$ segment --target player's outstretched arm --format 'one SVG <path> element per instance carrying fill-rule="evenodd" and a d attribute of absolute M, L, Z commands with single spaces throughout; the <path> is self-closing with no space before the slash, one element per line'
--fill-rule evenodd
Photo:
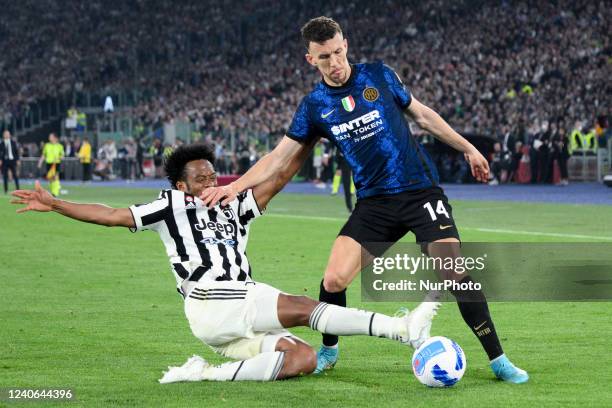
<path fill-rule="evenodd" d="M 318 140 L 314 139 L 308 144 L 300 145 L 300 149 L 294 153 L 287 163 L 285 167 L 278 172 L 274 174 L 268 179 L 262 183 L 257 185 L 253 189 L 253 194 L 259 208 L 264 209 L 269 202 L 293 177 L 299 170 L 309 156 L 312 149 Z"/>
<path fill-rule="evenodd" d="M 406 112 L 417 124 L 422 129 L 427 131 L 438 139 L 464 154 L 466 160 L 470 165 L 472 174 L 478 181 L 487 182 L 489 175 L 489 168 L 487 160 L 484 157 L 472 144 L 450 127 L 450 125 L 437 113 L 432 109 L 421 103 L 413 96 Z"/>
<path fill-rule="evenodd" d="M 305 146 L 286 136 L 285 136 L 274 149 L 263 157 L 240 178 L 227 186 L 217 187 L 211 187 L 204 190 L 200 196 L 205 205 L 209 207 L 214 207 L 220 200 L 222 205 L 226 205 L 235 199 L 238 193 L 247 189 L 263 183 L 277 174 L 285 171 L 291 163 L 292 158 L 296 156 Z"/>
<path fill-rule="evenodd" d="M 26 206 L 17 210 L 17 213 L 23 213 L 28 211 L 47 212 L 53 211 L 63 215 L 80 221 L 108 226 L 122 226 L 131 228 L 135 227 L 134 220 L 130 210 L 126 208 L 114 208 L 99 204 L 79 204 L 57 199 L 41 187 L 40 182 L 36 181 L 34 190 L 16 190 L 11 194 L 16 198 L 10 201 L 14 204 L 23 204 Z"/>

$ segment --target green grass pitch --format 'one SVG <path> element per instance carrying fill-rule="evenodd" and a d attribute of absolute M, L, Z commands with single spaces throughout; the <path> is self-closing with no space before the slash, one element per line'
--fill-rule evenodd
<path fill-rule="evenodd" d="M 107 228 L 75 222 L 55 214 L 15 214 L 7 196 L 0 197 L 0 387 L 71 387 L 77 401 L 60 403 L 46 402 L 41 406 L 147 407 L 274 406 L 462 407 L 531 406 L 612 406 L 612 354 L 610 350 L 612 303 L 565 302 L 495 303 L 489 305 L 506 352 L 515 363 L 529 371 L 531 382 L 518 386 L 495 382 L 479 343 L 463 322 L 454 303 L 445 303 L 434 323 L 433 334 L 454 338 L 467 354 L 467 370 L 463 380 L 451 389 L 428 389 L 417 382 L 410 370 L 411 349 L 383 339 L 362 337 L 342 338 L 339 365 L 327 374 L 271 383 L 218 383 L 208 382 L 161 385 L 156 382 L 167 365 L 179 365 L 195 353 L 215 363 L 224 361 L 191 335 L 161 241 L 154 232 L 133 234 L 122 228 Z M 268 214 L 253 223 L 248 250 L 255 278 L 291 293 L 318 297 L 318 287 L 332 242 L 347 216 L 340 197 L 281 194 L 271 203 Z M 464 241 L 577 242 L 593 241 L 612 242 L 612 206 L 562 205 L 472 201 L 453 201 L 454 214 Z M 116 207 L 150 201 L 158 194 L 153 190 L 72 187 L 68 198 L 80 202 L 103 202 Z M 359 285 L 356 281 L 348 291 L 349 305 L 393 314 L 399 303 L 361 303 Z M 298 329 L 293 332 L 318 348 L 320 335 L 307 329 Z M 0 406 L 34 406 L 38 404 L 0 401 Z"/>

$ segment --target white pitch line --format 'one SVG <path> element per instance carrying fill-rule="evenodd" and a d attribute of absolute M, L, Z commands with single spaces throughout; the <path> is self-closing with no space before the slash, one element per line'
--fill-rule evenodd
<path fill-rule="evenodd" d="M 597 236 L 589 235 L 576 234 L 554 233 L 542 232 L 528 231 L 512 230 L 500 229 L 478 228 L 464 228 L 467 229 L 484 232 L 504 233 L 511 234 L 532 235 L 545 236 L 567 238 L 575 238 L 590 239 L 607 240 L 612 241 L 612 237 Z"/>
<path fill-rule="evenodd" d="M 461 226 L 458 230 L 470 230 L 482 232 L 501 233 L 508 234 L 521 235 L 544 236 L 564 238 L 590 239 L 599 240 L 612 241 L 612 237 L 578 234 L 556 233 L 532 231 L 515 230 L 471 227 L 465 227 Z M 265 216 L 271 217 L 299 219 L 308 219 L 324 221 L 343 222 L 348 218 L 333 217 L 313 216 L 300 215 L 282 214 L 270 213 Z"/>
<path fill-rule="evenodd" d="M 327 221 L 342 222 L 348 220 L 348 215 L 347 218 L 334 217 L 312 216 L 301 215 L 283 214 L 269 213 L 264 215 L 268 217 L 288 218 L 299 219 L 311 219 L 316 220 Z"/>

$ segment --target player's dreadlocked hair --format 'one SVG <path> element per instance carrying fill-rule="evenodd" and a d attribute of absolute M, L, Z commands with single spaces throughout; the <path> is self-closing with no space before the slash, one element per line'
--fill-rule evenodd
<path fill-rule="evenodd" d="M 309 48 L 310 41 L 321 44 L 330 39 L 331 39 L 338 33 L 342 34 L 342 30 L 339 24 L 331 18 L 322 16 L 311 19 L 301 29 L 302 38 L 307 49 Z"/>
<path fill-rule="evenodd" d="M 176 183 L 179 181 L 184 181 L 186 177 L 184 173 L 185 166 L 188 162 L 201 159 L 206 160 L 213 164 L 215 160 L 214 153 L 210 146 L 203 144 L 192 144 L 190 145 L 182 145 L 175 150 L 165 158 L 164 169 L 168 179 L 172 186 L 172 188 L 177 188 Z"/>

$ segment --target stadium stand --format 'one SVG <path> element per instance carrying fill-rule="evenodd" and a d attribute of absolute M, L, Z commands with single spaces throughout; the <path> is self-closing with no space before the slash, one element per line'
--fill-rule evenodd
<path fill-rule="evenodd" d="M 164 122 L 179 120 L 191 122 L 199 134 L 245 134 L 274 139 L 284 133 L 298 102 L 318 76 L 303 60 L 304 49 L 299 37 L 300 25 L 314 15 L 329 14 L 345 26 L 353 62 L 381 59 L 397 70 L 417 98 L 436 108 L 451 125 L 467 134 L 485 135 L 502 140 L 509 131 L 514 139 L 533 146 L 533 139 L 561 140 L 577 129 L 591 130 L 609 114 L 611 48 L 609 30 L 612 13 L 605 2 L 583 0 L 546 2 L 502 1 L 380 1 L 352 0 L 333 7 L 321 0 L 282 2 L 255 0 L 247 2 L 186 1 L 178 3 L 155 1 L 82 1 L 27 0 L 6 3 L 0 29 L 0 121 L 18 135 L 15 122 L 28 115 L 36 104 L 62 96 L 81 105 L 93 95 L 129 92 L 123 103 L 142 126 L 160 128 Z"/>

